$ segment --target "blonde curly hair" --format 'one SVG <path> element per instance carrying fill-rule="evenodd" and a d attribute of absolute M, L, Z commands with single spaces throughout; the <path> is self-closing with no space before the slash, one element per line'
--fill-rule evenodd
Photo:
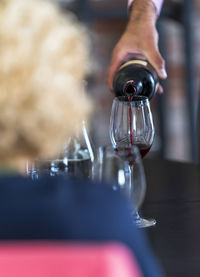
<path fill-rule="evenodd" d="M 80 125 L 82 119 L 88 115 L 91 105 L 88 99 L 82 95 L 82 80 L 89 71 L 89 43 L 87 32 L 80 24 L 72 14 L 68 12 L 63 15 L 56 5 L 46 0 L 0 0 L 0 7 L 0 125 L 0 161 L 26 156 L 31 158 L 53 156 L 62 148 L 64 141 L 76 131 L 75 126 Z"/>

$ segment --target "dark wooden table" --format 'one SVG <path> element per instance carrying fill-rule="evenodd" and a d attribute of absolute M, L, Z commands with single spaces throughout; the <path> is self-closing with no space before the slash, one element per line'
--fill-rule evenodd
<path fill-rule="evenodd" d="M 145 218 L 152 217 L 157 220 L 157 225 L 146 230 L 150 240 L 150 242 L 154 251 L 162 265 L 167 277 L 169 276 L 178 277 L 193 277 L 200 276 L 200 190 L 199 171 L 200 167 L 194 164 L 155 159 L 150 160 L 146 159 L 144 163 L 147 182 L 147 191 L 145 200 L 141 212 Z"/>

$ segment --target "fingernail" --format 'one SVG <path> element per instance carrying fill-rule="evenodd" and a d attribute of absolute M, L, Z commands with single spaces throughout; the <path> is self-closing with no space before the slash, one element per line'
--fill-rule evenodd
<path fill-rule="evenodd" d="M 157 91 L 161 94 L 164 92 L 162 87 L 159 87 L 159 91 Z"/>
<path fill-rule="evenodd" d="M 160 74 L 161 74 L 163 78 L 167 78 L 167 73 L 165 69 L 164 68 L 160 70 Z"/>

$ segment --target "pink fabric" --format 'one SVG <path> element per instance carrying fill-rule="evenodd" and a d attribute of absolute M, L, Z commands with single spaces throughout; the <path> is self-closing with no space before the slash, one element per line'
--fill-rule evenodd
<path fill-rule="evenodd" d="M 0 276 L 5 277 L 56 277 L 54 276 L 65 277 L 67 276 L 76 277 L 142 277 L 143 276 L 133 255 L 127 247 L 119 243 L 113 244 L 67 244 L 39 243 L 0 243 Z"/>
<path fill-rule="evenodd" d="M 153 2 L 155 6 L 157 11 L 157 15 L 159 15 L 162 7 L 163 1 L 164 0 L 148 0 Z M 130 7 L 130 6 L 134 0 L 128 0 L 128 7 Z"/>

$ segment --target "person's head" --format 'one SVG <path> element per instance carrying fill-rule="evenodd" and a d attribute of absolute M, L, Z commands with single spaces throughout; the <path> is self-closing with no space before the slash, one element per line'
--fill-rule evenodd
<path fill-rule="evenodd" d="M 89 69 L 89 58 L 88 53 L 89 49 L 87 32 L 77 21 L 71 13 L 62 14 L 56 6 L 49 1 L 41 0 L 0 0 L 0 7 L 0 125 L 0 162 L 9 162 L 9 160 L 17 160 L 25 157 L 30 159 L 54 156 L 62 147 L 67 138 L 75 133 L 77 124 L 81 124 L 81 120 L 88 115 L 91 105 L 88 99 L 82 95 L 82 82 Z"/>

